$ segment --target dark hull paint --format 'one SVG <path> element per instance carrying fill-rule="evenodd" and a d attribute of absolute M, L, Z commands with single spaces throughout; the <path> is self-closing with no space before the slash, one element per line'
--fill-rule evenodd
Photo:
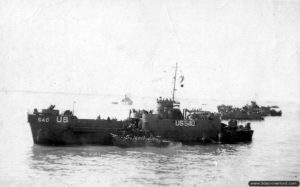
<path fill-rule="evenodd" d="M 233 113 L 222 113 L 221 118 L 224 120 L 234 119 L 237 120 L 264 120 L 263 116 L 260 114 L 251 114 L 241 113 L 237 113 L 231 112 Z"/>
<path fill-rule="evenodd" d="M 113 145 L 113 139 L 111 134 L 121 135 L 123 132 L 127 122 L 125 121 L 107 120 L 78 119 L 74 116 L 63 116 L 39 114 L 28 114 L 28 121 L 30 124 L 33 140 L 35 144 L 52 145 L 70 145 L 74 144 L 78 145 L 85 144 Z M 178 121 L 169 119 L 157 119 L 150 116 L 146 116 L 148 117 L 142 118 L 143 124 L 153 135 L 162 137 L 161 138 L 177 142 L 188 143 L 203 143 L 203 141 L 219 141 L 218 137 L 221 132 L 221 125 L 220 120 L 216 118 L 212 119 L 201 119 L 194 121 L 193 125 L 178 124 Z M 250 133 L 235 131 L 237 132 L 222 132 L 222 143 L 234 143 L 238 142 L 251 141 L 253 131 Z M 67 122 L 63 122 L 60 120 L 56 120 L 62 117 L 68 118 Z M 47 121 L 41 121 L 41 119 L 47 119 Z"/>
<path fill-rule="evenodd" d="M 229 130 L 225 130 L 222 135 L 222 140 L 221 138 L 222 143 L 233 143 L 244 142 L 248 142 L 252 141 L 253 132 L 255 131 L 251 130 L 235 130 L 237 131 Z"/>
<path fill-rule="evenodd" d="M 50 118 L 49 122 L 38 122 L 38 115 L 34 115 L 28 114 L 28 121 L 30 124 L 31 129 L 34 143 L 37 144 L 52 145 L 75 144 L 91 144 L 112 145 L 112 138 L 109 133 L 119 134 L 123 128 L 123 122 L 121 121 L 109 120 L 111 121 L 103 120 L 97 120 L 73 119 L 69 118 L 69 123 L 59 123 L 55 121 L 56 116 L 46 116 Z"/>
<path fill-rule="evenodd" d="M 271 110 L 270 113 L 271 116 L 282 116 L 282 111 L 279 111 Z"/>
<path fill-rule="evenodd" d="M 174 141 L 185 142 L 202 142 L 204 137 L 205 138 L 211 138 L 216 140 L 218 139 L 218 135 L 221 131 L 221 125 L 220 120 L 212 120 L 206 119 L 200 120 L 196 120 L 194 126 L 177 126 L 175 120 L 171 120 L 165 119 L 163 120 L 151 120 L 147 121 L 146 125 L 149 130 L 156 136 L 160 136 L 163 138 Z"/>

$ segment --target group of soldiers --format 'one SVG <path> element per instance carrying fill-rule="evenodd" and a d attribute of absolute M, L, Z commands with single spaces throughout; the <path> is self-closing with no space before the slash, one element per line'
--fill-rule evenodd
<path fill-rule="evenodd" d="M 229 120 L 228 124 L 228 128 L 234 130 L 251 130 L 251 126 L 250 123 L 247 123 L 245 126 L 245 127 L 242 125 L 238 125 L 237 120 Z"/>

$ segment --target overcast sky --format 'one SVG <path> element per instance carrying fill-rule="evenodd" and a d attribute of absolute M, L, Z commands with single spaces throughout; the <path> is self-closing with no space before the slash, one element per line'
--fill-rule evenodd
<path fill-rule="evenodd" d="M 210 0 L 67 0 L 34 0 L 30 1 L 0 0 L 0 90 L 24 90 L 58 92 L 116 94 L 130 93 L 135 96 L 171 96 L 173 67 L 177 61 L 179 68 L 178 74 L 185 76 L 184 87 L 178 91 L 177 96 L 181 98 L 218 99 L 237 99 L 248 100 L 252 99 L 300 102 L 300 1 L 294 0 L 246 0 L 242 1 Z"/>

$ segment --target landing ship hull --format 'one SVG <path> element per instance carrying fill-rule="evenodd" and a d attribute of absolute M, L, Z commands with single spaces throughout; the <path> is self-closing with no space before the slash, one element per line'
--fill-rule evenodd
<path fill-rule="evenodd" d="M 74 116 L 57 116 L 37 114 L 29 114 L 28 119 L 31 129 L 33 140 L 35 144 L 53 145 L 74 144 L 91 144 L 112 145 L 112 138 L 109 133 L 119 134 L 122 129 L 123 125 L 123 121 L 109 120 L 102 120 L 82 119 L 78 119 Z"/>
<path fill-rule="evenodd" d="M 29 114 L 28 119 L 31 129 L 33 140 L 35 144 L 53 145 L 74 144 L 88 144 L 111 145 L 113 144 L 111 134 L 121 134 L 123 131 L 125 122 L 113 120 L 103 120 L 79 119 L 69 116 L 50 116 Z M 202 142 L 204 137 L 211 138 L 217 141 L 218 133 L 221 131 L 219 122 L 206 120 L 189 122 L 185 121 L 169 120 L 165 119 L 161 120 L 148 120 L 144 122 L 146 127 L 154 136 L 161 136 L 162 138 L 180 142 Z M 57 120 L 62 118 L 69 119 L 64 122 Z"/>
<path fill-rule="evenodd" d="M 218 140 L 218 135 L 221 131 L 221 124 L 219 118 L 188 120 L 180 120 L 162 119 L 158 119 L 153 115 L 149 115 L 147 116 L 143 116 L 142 120 L 146 128 L 156 136 L 160 136 L 166 139 L 174 141 L 185 142 L 189 143 L 190 142 L 201 142 L 205 139 L 209 139 Z"/>
<path fill-rule="evenodd" d="M 215 142 L 220 141 L 224 143 L 231 143 L 251 141 L 253 132 L 240 131 L 242 132 L 231 131 L 230 133 L 223 131 L 219 116 L 209 115 L 200 115 L 195 119 L 191 119 L 187 117 L 174 119 L 162 118 L 160 114 L 155 114 L 145 113 L 139 118 L 131 118 L 126 121 L 95 119 L 79 119 L 71 113 L 67 114 L 59 114 L 58 110 L 48 109 L 41 112 L 36 111 L 32 114 L 28 114 L 28 121 L 30 125 L 34 144 L 53 145 L 78 144 L 76 145 L 86 144 L 113 145 L 113 138 L 111 134 L 120 135 L 124 135 L 129 131 L 138 133 L 142 133 L 142 136 L 147 136 L 151 135 L 161 137 L 162 139 L 185 143 L 198 143 Z"/>

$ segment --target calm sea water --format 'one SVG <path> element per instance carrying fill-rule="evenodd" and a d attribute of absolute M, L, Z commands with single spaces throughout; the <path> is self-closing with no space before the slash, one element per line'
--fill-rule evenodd
<path fill-rule="evenodd" d="M 0 93 L 1 108 L 0 121 L 0 186 L 140 186 L 242 186 L 247 186 L 249 180 L 299 180 L 300 176 L 300 109 L 299 105 L 284 103 L 279 104 L 283 110 L 283 117 L 267 117 L 263 122 L 252 122 L 252 127 L 255 132 L 251 143 L 228 145 L 177 145 L 166 148 L 155 148 L 151 147 L 141 148 L 131 148 L 125 149 L 112 146 L 79 146 L 65 147 L 43 146 L 34 145 L 26 115 L 28 110 L 45 108 L 50 104 L 58 104 L 59 109 L 72 109 L 72 104 L 75 99 L 75 114 L 82 118 L 95 118 L 99 114 L 104 117 L 109 116 L 123 118 L 128 115 L 128 106 L 110 104 L 121 99 L 111 97 L 101 98 L 94 96 L 87 97 L 79 96 L 26 94 L 22 93 Z M 200 106 L 205 109 L 216 110 L 216 102 L 186 100 L 181 104 L 192 107 Z M 152 108 L 155 101 L 153 98 L 140 98 L 135 100 L 135 108 Z"/>

